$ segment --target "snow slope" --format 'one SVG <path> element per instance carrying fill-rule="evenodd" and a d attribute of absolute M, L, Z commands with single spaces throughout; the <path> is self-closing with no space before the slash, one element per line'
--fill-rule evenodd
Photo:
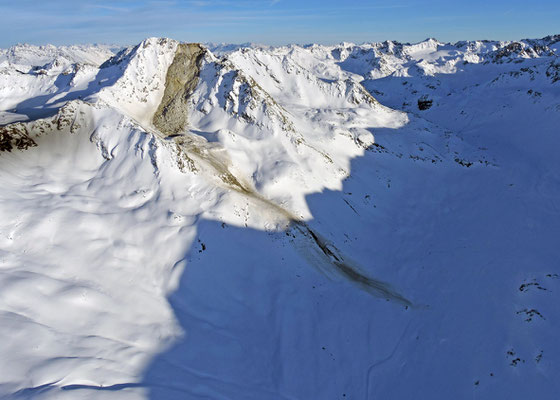
<path fill-rule="evenodd" d="M 106 47 L 37 48 L 24 45 L 0 53 L 0 231 L 0 331 L 5 339 L 0 346 L 0 398 L 251 399 L 555 398 L 559 390 L 560 352 L 555 343 L 560 328 L 557 304 L 560 287 L 557 239 L 560 235 L 560 160 L 556 155 L 560 117 L 560 35 L 536 40 L 445 44 L 432 39 L 412 45 L 393 42 L 328 46 L 215 46 L 216 53 L 203 47 L 193 52 L 174 40 L 152 38 L 112 56 Z M 169 133 L 179 120 L 185 128 Z"/>

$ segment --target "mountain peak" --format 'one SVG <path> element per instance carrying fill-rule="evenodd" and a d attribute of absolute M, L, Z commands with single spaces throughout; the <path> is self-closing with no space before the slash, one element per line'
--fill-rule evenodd
<path fill-rule="evenodd" d="M 0 398 L 128 397 L 137 398 L 321 398 L 468 398 L 477 393 L 486 398 L 553 398 L 557 392 L 558 357 L 555 328 L 559 296 L 557 263 L 559 199 L 560 63 L 555 37 L 516 41 L 465 41 L 447 45 L 433 39 L 414 44 L 387 41 L 381 43 L 297 46 L 219 45 L 216 56 L 207 46 L 154 37 L 117 52 L 102 46 L 22 46 L 0 51 L 0 314 L 0 353 L 6 366 L 0 375 Z"/>

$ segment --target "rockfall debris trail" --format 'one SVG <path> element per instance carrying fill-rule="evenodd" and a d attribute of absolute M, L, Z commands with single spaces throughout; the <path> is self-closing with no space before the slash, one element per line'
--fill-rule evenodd
<path fill-rule="evenodd" d="M 179 152 L 180 164 L 194 172 L 206 172 L 218 185 L 235 191 L 249 198 L 258 204 L 260 209 L 268 212 L 286 222 L 286 227 L 293 235 L 309 242 L 312 246 L 301 246 L 301 250 L 310 253 L 314 252 L 323 269 L 325 264 L 333 271 L 375 296 L 391 300 L 406 306 L 412 306 L 412 302 L 392 288 L 389 284 L 367 276 L 351 261 L 344 257 L 336 247 L 310 227 L 307 223 L 280 206 L 262 196 L 247 182 L 233 173 L 230 160 L 225 149 L 216 143 L 209 143 L 203 138 L 188 131 L 188 101 L 198 83 L 200 72 L 201 62 L 206 50 L 200 44 L 179 44 L 174 59 L 167 72 L 164 95 L 160 104 L 153 117 L 153 124 L 166 139 L 174 141 Z"/>

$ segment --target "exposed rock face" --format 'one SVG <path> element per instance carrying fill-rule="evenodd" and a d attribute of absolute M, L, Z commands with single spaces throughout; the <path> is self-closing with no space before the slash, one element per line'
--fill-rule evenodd
<path fill-rule="evenodd" d="M 84 124 L 84 116 L 79 107 L 83 104 L 81 101 L 71 101 L 61 108 L 54 117 L 27 122 L 19 122 L 0 127 L 0 152 L 10 152 L 15 149 L 20 150 L 27 150 L 28 148 L 37 146 L 35 139 L 41 136 L 57 131 L 72 133 L 76 133 Z"/>
<path fill-rule="evenodd" d="M 434 101 L 424 96 L 419 99 L 418 100 L 418 109 L 422 111 L 431 108 L 432 105 Z"/>
<path fill-rule="evenodd" d="M 29 136 L 25 125 L 21 123 L 18 123 L 3 127 L 0 127 L 0 151 L 11 151 L 14 147 L 21 150 L 36 146 L 35 141 L 31 138 Z"/>
<path fill-rule="evenodd" d="M 546 73 L 547 77 L 551 78 L 553 84 L 559 81 L 560 81 L 560 63 L 551 62 L 550 66 L 549 67 L 546 71 Z"/>
<path fill-rule="evenodd" d="M 179 44 L 177 48 L 174 60 L 167 72 L 164 96 L 153 118 L 153 122 L 157 129 L 167 135 L 171 135 L 179 133 L 187 126 L 188 120 L 188 110 L 187 103 L 189 97 L 196 87 L 198 81 L 200 70 L 200 62 L 205 50 L 200 44 Z"/>

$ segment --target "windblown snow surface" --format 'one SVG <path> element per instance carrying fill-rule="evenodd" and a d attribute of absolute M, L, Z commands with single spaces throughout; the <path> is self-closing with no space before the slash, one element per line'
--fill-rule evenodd
<path fill-rule="evenodd" d="M 22 45 L 0 51 L 0 398 L 15 399 L 557 399 L 560 392 L 560 252 L 560 36 L 516 42 L 477 41 L 447 44 L 431 39 L 413 45 L 391 42 L 329 46 L 204 46 L 154 38 L 116 53 L 104 46 L 38 47 Z"/>

